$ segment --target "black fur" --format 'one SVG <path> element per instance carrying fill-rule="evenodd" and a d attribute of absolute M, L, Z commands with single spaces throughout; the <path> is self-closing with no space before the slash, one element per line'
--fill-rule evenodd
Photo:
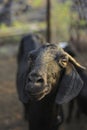
<path fill-rule="evenodd" d="M 83 82 L 73 64 L 74 63 L 70 63 L 69 59 L 67 57 L 66 53 L 56 44 L 49 44 L 41 46 L 41 43 L 38 42 L 41 40 L 35 40 L 34 41 L 35 37 L 34 35 L 29 35 L 29 36 L 22 39 L 21 45 L 19 50 L 18 61 L 17 86 L 18 92 L 18 94 L 20 99 L 28 109 L 28 116 L 27 116 L 29 123 L 30 130 L 37 130 L 35 129 L 42 130 L 57 130 L 59 125 L 62 121 L 60 122 L 58 115 L 61 108 L 59 104 L 63 103 L 68 102 L 78 95 L 83 86 Z M 69 83 L 69 81 L 72 81 L 72 84 Z M 28 47 L 26 49 L 26 43 Z M 28 58 L 28 55 L 29 51 L 30 53 Z M 67 68 L 62 68 L 65 66 Z M 60 117 L 62 117 L 62 113 Z"/>

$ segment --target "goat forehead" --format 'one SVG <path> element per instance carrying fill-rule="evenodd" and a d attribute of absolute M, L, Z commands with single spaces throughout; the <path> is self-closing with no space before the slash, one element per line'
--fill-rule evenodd
<path fill-rule="evenodd" d="M 43 46 L 37 50 L 37 52 L 35 60 L 33 61 L 32 70 L 37 71 L 35 72 L 40 72 L 41 71 L 46 73 L 48 71 L 47 69 L 49 66 L 52 70 L 52 65 L 53 67 L 56 66 L 56 60 L 55 60 L 57 55 L 61 55 L 59 54 L 62 53 L 62 49 L 59 47 L 53 44 L 54 45 L 48 46 Z"/>
<path fill-rule="evenodd" d="M 40 49 L 36 60 L 38 61 L 36 62 L 44 62 L 44 63 L 48 61 L 48 62 L 52 60 L 54 60 L 54 59 L 56 55 L 56 54 L 60 53 L 60 48 L 58 48 L 58 47 L 54 45 L 54 46 L 45 47 Z"/>

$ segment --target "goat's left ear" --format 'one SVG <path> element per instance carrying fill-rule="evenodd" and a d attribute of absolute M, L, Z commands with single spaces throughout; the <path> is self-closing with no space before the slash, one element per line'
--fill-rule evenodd
<path fill-rule="evenodd" d="M 59 104 L 66 103 L 68 102 L 77 96 L 80 92 L 83 86 L 83 82 L 75 67 L 73 66 L 75 65 L 80 68 L 83 69 L 85 68 L 78 63 L 78 62 L 69 55 L 65 53 L 64 56 L 65 57 L 60 58 L 59 63 L 59 64 L 63 69 L 64 67 L 64 73 L 60 82 L 58 92 L 56 98 L 56 103 Z M 71 63 L 70 61 L 71 59 Z"/>

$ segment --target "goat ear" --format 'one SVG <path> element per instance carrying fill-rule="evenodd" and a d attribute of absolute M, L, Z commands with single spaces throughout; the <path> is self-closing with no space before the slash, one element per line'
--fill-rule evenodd
<path fill-rule="evenodd" d="M 68 102 L 77 96 L 82 88 L 83 84 L 83 82 L 75 68 L 71 63 L 68 63 L 67 68 L 66 66 L 65 71 L 60 83 L 58 91 L 56 98 L 56 103 L 58 104 L 67 103 Z"/>
<path fill-rule="evenodd" d="M 61 56 L 59 60 L 59 64 L 62 68 L 66 68 L 69 60 L 68 56 L 65 54 L 61 55 Z"/>

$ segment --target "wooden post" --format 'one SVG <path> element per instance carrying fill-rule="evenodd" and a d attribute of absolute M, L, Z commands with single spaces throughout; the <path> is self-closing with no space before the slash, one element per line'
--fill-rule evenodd
<path fill-rule="evenodd" d="M 49 0 L 47 0 L 47 5 L 46 18 L 47 27 L 46 34 L 46 38 L 47 42 L 49 42 L 50 44 L 51 40 L 51 1 Z"/>

